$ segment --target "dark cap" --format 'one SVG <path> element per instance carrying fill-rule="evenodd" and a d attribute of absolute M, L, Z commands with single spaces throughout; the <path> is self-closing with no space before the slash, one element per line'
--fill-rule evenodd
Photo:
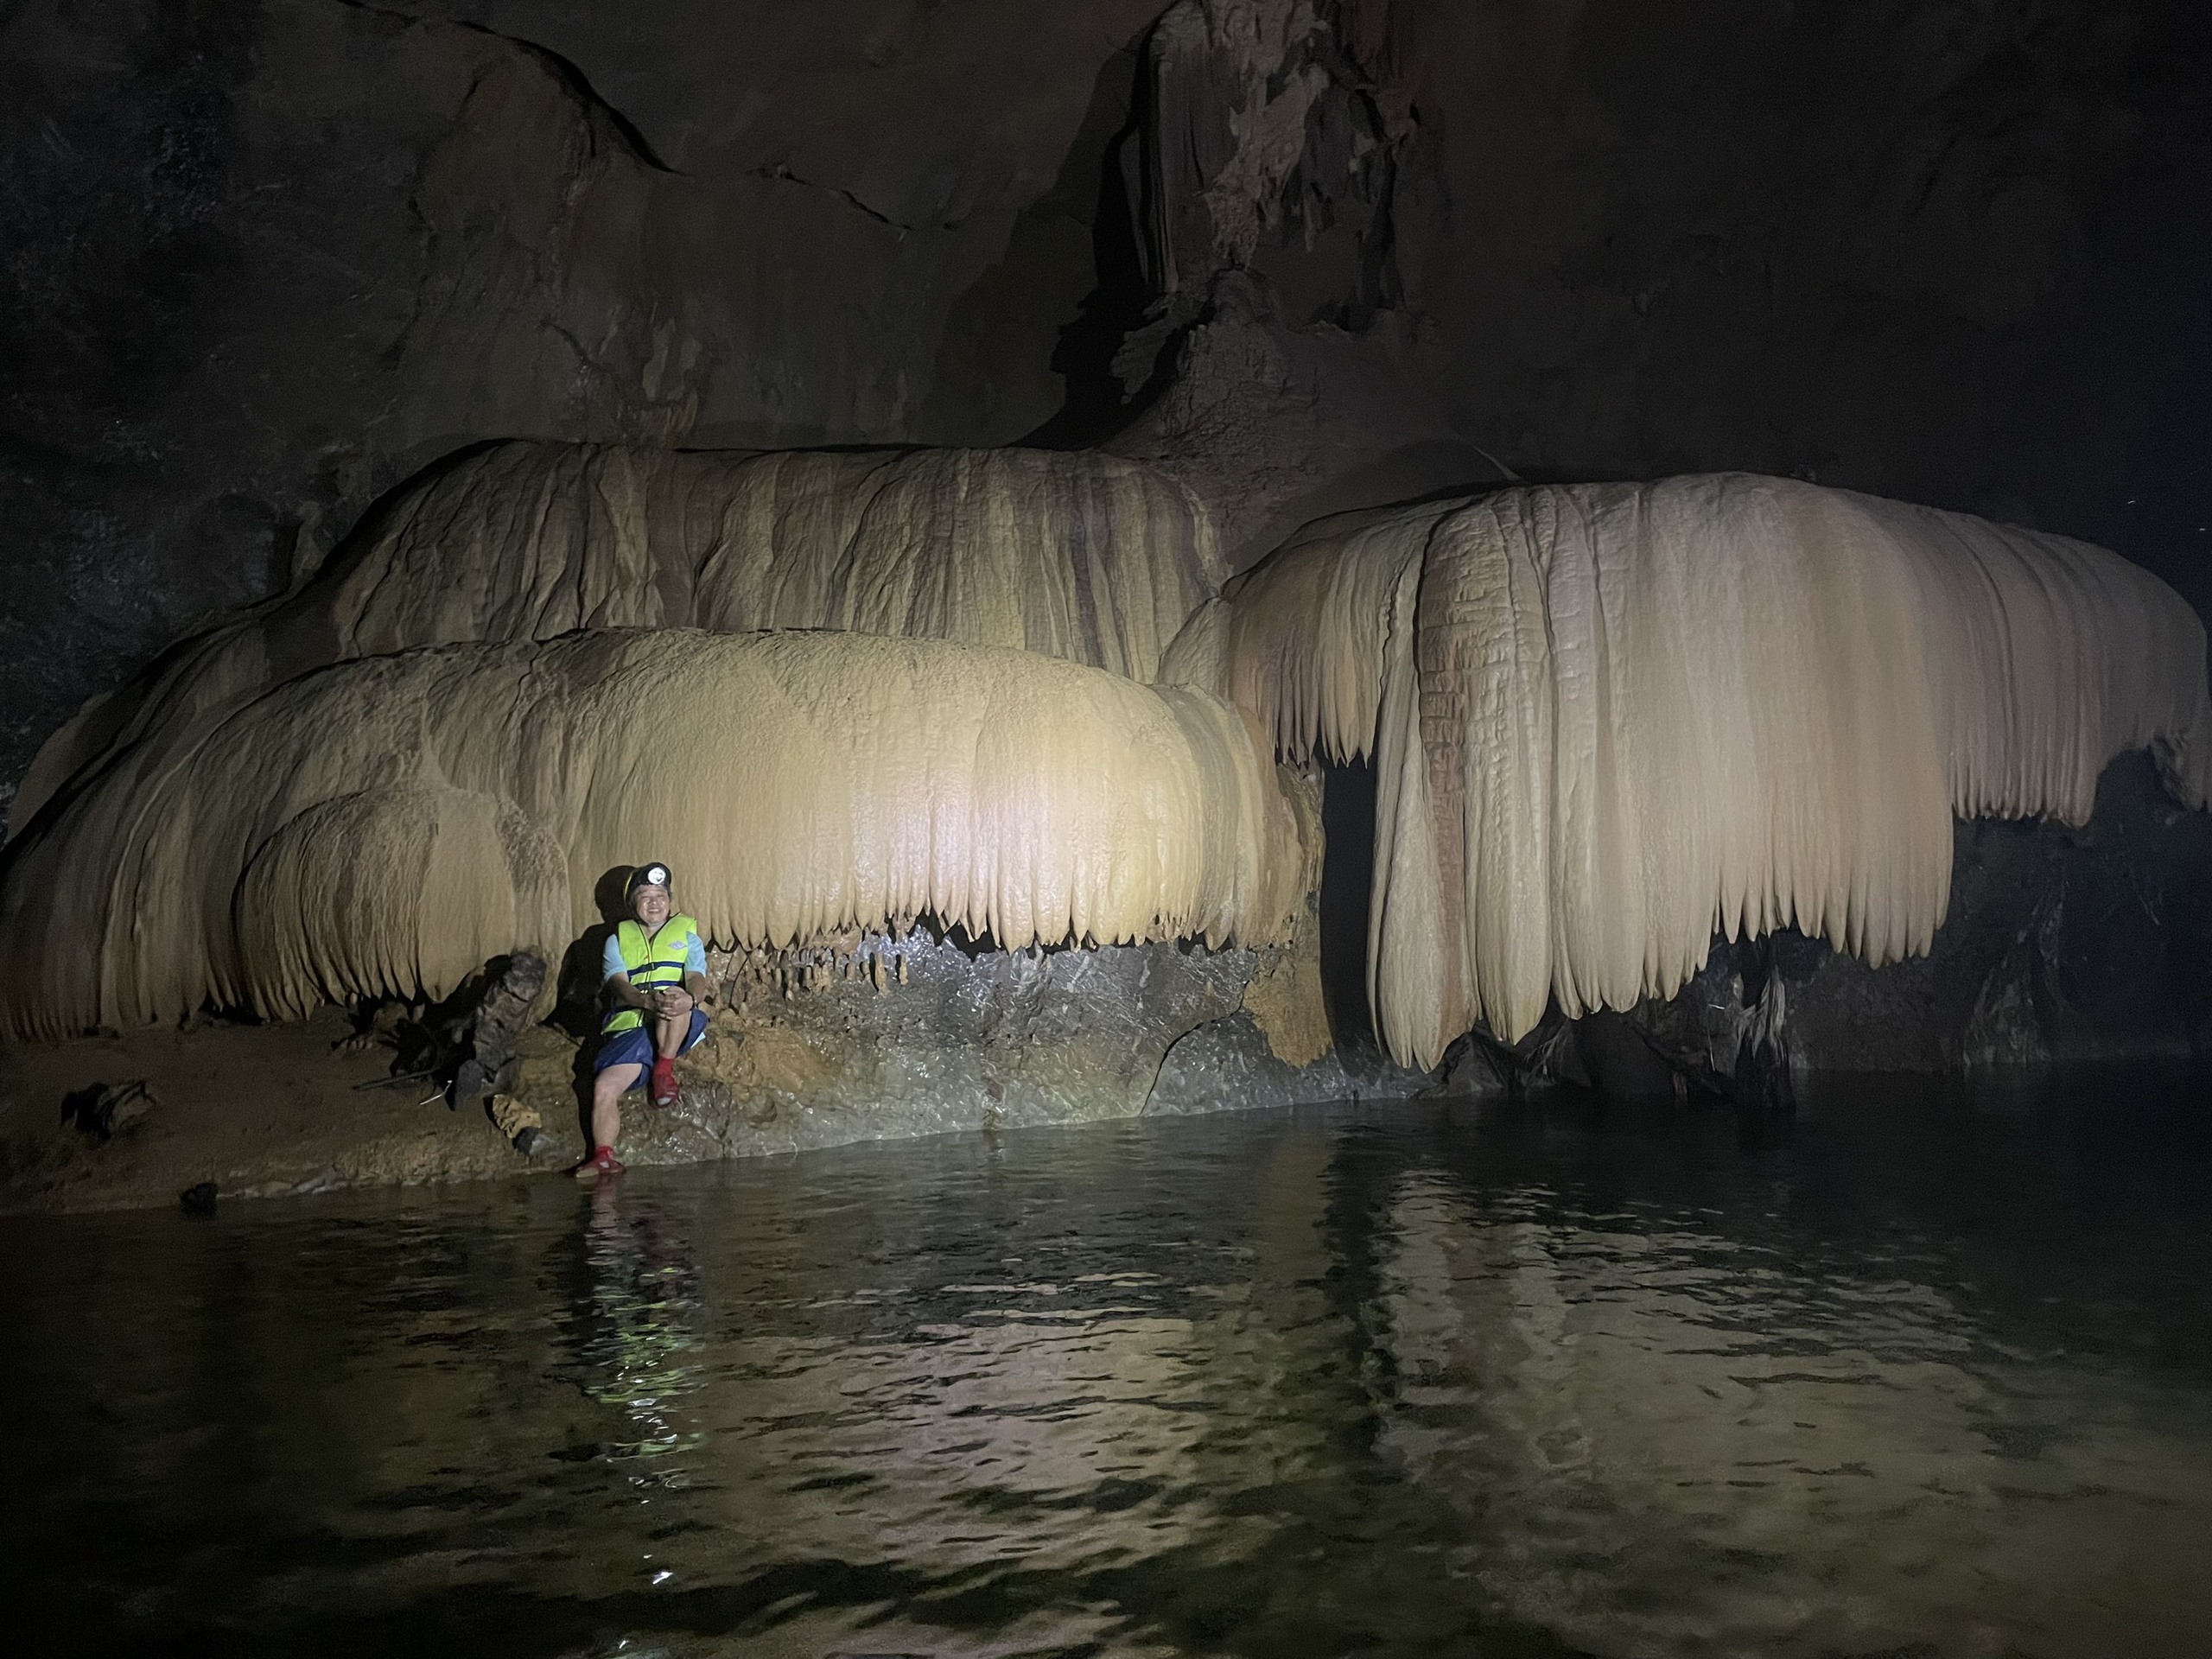
<path fill-rule="evenodd" d="M 640 889 L 648 886 L 657 886 L 666 889 L 671 887 L 671 876 L 668 866 L 658 861 L 648 861 L 633 869 L 626 886 L 626 899 L 632 899 Z"/>

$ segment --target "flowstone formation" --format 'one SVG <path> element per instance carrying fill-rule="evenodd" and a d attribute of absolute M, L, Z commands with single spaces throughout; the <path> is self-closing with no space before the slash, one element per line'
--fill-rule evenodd
<path fill-rule="evenodd" d="M 13 806 L 10 833 L 22 830 L 66 779 L 94 765 L 113 745 L 143 747 L 157 726 L 173 745 L 273 683 L 315 666 L 431 645 L 550 639 L 578 628 L 698 626 L 728 632 L 780 627 L 847 630 L 1016 647 L 1149 681 L 1168 640 L 1224 575 L 1211 517 L 1185 490 L 1147 467 L 1109 456 L 1036 451 L 675 452 L 623 447 L 512 443 L 463 456 L 404 491 L 359 538 L 291 594 L 183 647 L 137 684 L 90 704 L 42 749 Z"/>
<path fill-rule="evenodd" d="M 715 944 L 721 1003 L 683 1108 L 638 1130 L 648 1160 L 787 1149 L 870 1136 L 1414 1091 L 1440 1064 L 1447 1090 L 1579 1077 L 1617 1093 L 1685 1085 L 1786 1101 L 1792 1065 L 1974 1063 L 2080 1053 L 2078 945 L 2050 879 L 2083 893 L 2080 858 L 2015 855 L 2016 893 L 1986 892 L 1992 857 L 1955 861 L 1956 821 L 2033 817 L 2082 826 L 2111 757 L 2145 749 L 2176 809 L 2106 890 L 2202 824 L 2212 754 L 2202 626 L 2154 577 L 2087 544 L 1787 480 L 1720 474 L 1638 486 L 1529 486 L 1319 521 L 1216 596 L 1216 531 L 1187 491 L 1123 459 L 1077 453 L 708 455 L 519 446 L 486 451 L 429 478 L 286 602 L 209 637 L 56 740 L 50 791 L 6 850 L 0 918 L 20 946 L 0 975 L 0 1027 L 18 1038 L 190 1020 L 213 1009 L 295 1020 L 332 1002 L 438 1001 L 511 959 L 569 960 L 574 1032 L 588 1033 L 607 883 L 646 847 L 679 869 L 682 900 Z M 1324 963 L 1320 763 L 1373 760 L 1376 785 L 1364 978 L 1386 1061 L 1332 1020 Z M 576 1048 L 549 1030 L 529 1039 L 503 1109 L 562 1148 Z M 2157 1050 L 2182 1005 L 2117 1046 Z M 1960 890 L 1968 925 L 1940 931 Z"/>
<path fill-rule="evenodd" d="M 1791 925 L 1876 967 L 1929 950 L 1951 895 L 1954 817 L 2089 818 L 2100 774 L 2123 751 L 2147 747 L 2180 805 L 2203 808 L 2212 781 L 2203 626 L 2171 589 L 2117 556 L 2078 542 L 1790 481 L 1724 474 L 1641 486 L 1532 486 L 1318 524 L 1192 619 L 1166 671 L 1255 710 L 1289 756 L 1374 757 L 1378 792 L 1368 985 L 1383 1038 L 1399 1058 L 1427 1067 L 1477 1025 L 1502 1044 L 1518 1043 L 1555 1007 L 1567 1018 L 1673 996 L 1706 962 L 1714 934 L 1750 940 Z"/>
<path fill-rule="evenodd" d="M 1136 683 L 1021 652 L 811 631 L 728 635 L 654 630 L 575 632 L 548 645 L 445 646 L 368 658 L 302 677 L 259 698 L 181 753 L 156 744 L 91 785 L 10 862 L 0 912 L 21 950 L 0 988 L 8 1029 L 35 1035 L 179 1020 L 209 1004 L 296 1017 L 325 1001 L 364 996 L 442 997 L 488 958 L 523 950 L 555 955 L 597 918 L 594 887 L 648 843 L 686 872 L 684 905 L 719 941 L 789 949 L 843 928 L 937 919 L 1005 949 L 1166 939 L 1268 943 L 1282 936 L 1306 874 L 1299 813 L 1241 716 L 1205 692 Z"/>
<path fill-rule="evenodd" d="M 1775 1092 L 1794 1065 L 1960 1066 L 2212 1043 L 2203 631 L 2171 590 L 2096 547 L 1814 482 L 2067 524 L 2177 570 L 2132 512 L 2143 444 L 2046 410 L 2045 359 L 2181 450 L 2195 429 L 2145 384 L 2203 385 L 2194 265 L 2179 305 L 2104 303 L 2082 254 L 2100 203 L 2160 226 L 2201 225 L 2202 124 L 2185 92 L 2192 29 L 2155 4 L 1530 10 L 1398 0 L 1181 0 L 1076 7 L 974 0 L 675 3 L 645 22 L 507 0 L 92 10 L 29 0 L 0 23 L 14 125 L 0 439 L 0 785 L 10 836 L 0 858 L 0 1030 L 17 1036 L 453 994 L 513 953 L 591 957 L 611 873 L 639 855 L 671 858 L 730 991 L 667 1156 L 976 1124 L 1528 1082 Z M 575 1051 L 541 1026 L 526 1069 L 553 1123 Z M 2204 518 L 2160 481 L 2159 523 Z"/>
<path fill-rule="evenodd" d="M 1527 477 L 1620 479 L 1737 467 L 2065 527 L 2149 563 L 2199 601 L 2206 430 L 2204 13 L 2184 0 L 1481 7 L 1446 0 L 670 0 L 645 13 L 545 0 L 312 0 L 103 6 L 23 0 L 0 14 L 0 802 L 70 712 L 232 610 L 291 589 L 394 487 L 467 446 L 520 438 L 698 448 L 1090 444 L 1159 464 L 1208 498 L 1238 566 L 1317 514 Z"/>
<path fill-rule="evenodd" d="M 0 912 L 26 946 L 0 983 L 0 1023 L 18 1037 L 179 1021 L 213 1008 L 296 1019 L 331 1001 L 438 1001 L 510 956 L 551 959 L 602 931 L 601 887 L 648 846 L 682 871 L 682 903 L 755 977 L 731 969 L 715 1039 L 690 1068 L 716 1122 L 785 1102 L 777 1143 L 1143 1110 L 1168 1046 L 1203 1022 L 1249 1007 L 1277 1065 L 1302 1068 L 1328 1048 L 1309 914 L 1320 838 L 1313 782 L 1276 764 L 1252 720 L 1203 689 L 1146 682 L 1186 614 L 1212 594 L 1220 573 L 1211 520 L 1185 491 L 1139 465 L 1109 456 L 1015 451 L 721 454 L 507 445 L 441 469 L 287 601 L 187 647 L 136 691 L 91 709 L 41 757 L 40 799 L 8 851 Z M 825 962 L 862 969 L 867 1019 L 840 1015 Z"/>

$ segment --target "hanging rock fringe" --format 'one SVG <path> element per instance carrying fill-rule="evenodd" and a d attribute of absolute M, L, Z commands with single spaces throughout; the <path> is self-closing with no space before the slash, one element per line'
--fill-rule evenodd
<path fill-rule="evenodd" d="M 1016 449 L 720 453 L 508 442 L 462 459 L 402 496 L 359 543 L 292 595 L 185 650 L 148 689 L 92 704 L 42 749 L 10 810 L 14 834 L 75 773 L 161 722 L 180 731 L 224 714 L 269 684 L 327 664 L 437 644 L 552 639 L 578 628 L 696 626 L 723 632 L 809 627 L 1020 647 L 1149 683 L 1166 644 L 1224 575 L 1211 519 L 1187 489 L 1141 464 L 1102 454 Z"/>
<path fill-rule="evenodd" d="M 1375 757 L 1378 812 L 1369 954 L 1370 997 L 1393 1055 L 1427 1066 L 1478 1020 L 1507 1041 L 1533 1027 L 1553 997 L 1568 1015 L 1673 994 L 1702 963 L 1714 931 L 1741 938 L 1792 924 L 1877 965 L 1927 950 L 1948 903 L 1953 815 L 2088 817 L 2101 770 L 2119 752 L 2149 747 L 2177 799 L 2202 807 L 2212 777 L 2203 629 L 2185 602 L 2146 572 L 2088 544 L 1945 512 L 1783 480 L 1727 474 L 1635 485 L 1533 487 L 1318 524 L 1192 620 L 1171 652 L 1162 677 L 1210 687 L 1255 713 L 1287 756 Z"/>
<path fill-rule="evenodd" d="M 526 948 L 552 954 L 596 919 L 594 883 L 648 846 L 679 872 L 679 901 L 718 942 L 772 949 L 930 913 L 1012 950 L 1039 941 L 1270 940 L 1284 931 L 1306 868 L 1299 819 L 1256 728 L 1220 700 L 1016 651 L 823 632 L 731 635 L 673 631 L 573 634 L 556 642 L 423 649 L 327 668 L 271 690 L 181 751 L 158 741 L 125 757 L 13 848 L 0 892 L 0 925 L 10 944 L 0 976 L 0 1028 L 18 1037 L 175 1019 L 212 1001 L 280 1017 L 352 995 L 442 996 L 489 957 Z"/>

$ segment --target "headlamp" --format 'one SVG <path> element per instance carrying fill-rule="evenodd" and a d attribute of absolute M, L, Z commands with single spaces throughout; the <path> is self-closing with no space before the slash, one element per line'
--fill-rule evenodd
<path fill-rule="evenodd" d="M 628 895 L 632 897 L 643 887 L 654 885 L 668 890 L 671 885 L 671 871 L 665 864 L 655 861 L 639 866 L 629 877 L 626 891 Z"/>

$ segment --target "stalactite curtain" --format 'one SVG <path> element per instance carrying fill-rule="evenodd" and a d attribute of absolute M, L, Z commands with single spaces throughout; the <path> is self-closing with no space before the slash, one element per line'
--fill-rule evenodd
<path fill-rule="evenodd" d="M 2212 760 L 2202 626 L 2177 594 L 2112 553 L 2064 538 L 1797 482 L 1729 474 L 1636 485 L 1532 487 L 1317 525 L 1194 619 L 1167 658 L 1167 677 L 1213 687 L 1251 710 L 1289 755 L 1374 756 L 1379 803 L 1370 947 L 1370 992 L 1392 1052 L 1426 1065 L 1478 1020 L 1509 1041 L 1531 1027 L 1554 998 L 1567 1014 L 1672 994 L 1702 963 L 1715 929 L 1735 937 L 1793 924 L 1878 965 L 1926 949 L 1948 904 L 1954 814 L 2088 816 L 2104 763 L 2124 749 L 2150 747 L 2181 801 L 2203 805 Z"/>
<path fill-rule="evenodd" d="M 735 635 L 662 631 L 575 633 L 552 643 L 427 648 L 330 667 L 269 691 L 181 753 L 160 747 L 112 772 L 10 860 L 0 901 L 10 949 L 0 982 L 0 1024 L 17 1036 L 174 1019 L 212 1002 L 289 1015 L 346 995 L 440 995 L 492 956 L 525 946 L 557 949 L 596 918 L 593 886 L 607 870 L 651 852 L 676 866 L 682 903 L 718 941 L 781 946 L 842 928 L 931 915 L 1000 946 L 1185 938 L 1257 943 L 1280 937 L 1304 887 L 1307 850 L 1262 734 L 1219 699 L 1015 651 L 816 632 Z"/>

